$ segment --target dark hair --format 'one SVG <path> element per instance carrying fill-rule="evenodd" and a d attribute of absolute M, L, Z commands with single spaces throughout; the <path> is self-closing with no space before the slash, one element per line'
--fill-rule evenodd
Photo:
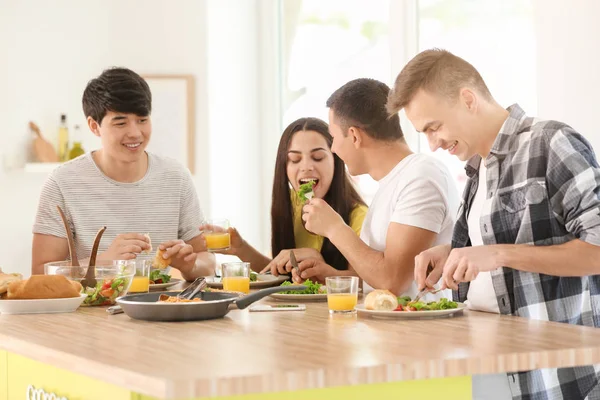
<path fill-rule="evenodd" d="M 148 116 L 151 112 L 151 103 L 152 99 L 150 89 L 146 81 L 138 74 L 128 69 L 115 67 L 103 71 L 101 75 L 89 81 L 84 91 L 82 98 L 82 104 L 84 113 L 86 117 L 91 117 L 100 125 L 107 112 L 111 111 L 121 113 L 134 114 L 138 116 Z"/>
<path fill-rule="evenodd" d="M 291 123 L 284 131 L 281 137 L 276 159 L 272 195 L 271 218 L 271 247 L 273 258 L 281 251 L 287 249 L 292 249 L 296 247 L 293 226 L 293 212 L 290 194 L 289 182 L 287 174 L 288 151 L 293 135 L 300 131 L 315 131 L 325 138 L 327 145 L 331 149 L 333 139 L 329 132 L 327 123 L 317 118 L 301 118 Z M 344 220 L 348 224 L 352 210 L 358 205 L 366 205 L 352 184 L 346 171 L 344 163 L 337 155 L 333 154 L 334 158 L 334 173 L 331 185 L 324 199 Z M 338 249 L 326 238 L 324 238 L 321 253 L 326 263 L 339 270 L 344 270 L 348 268 L 348 262 Z"/>
<path fill-rule="evenodd" d="M 344 132 L 353 126 L 360 128 L 374 139 L 386 141 L 394 141 L 404 138 L 398 115 L 389 116 L 386 109 L 386 105 L 390 88 L 384 83 L 370 78 L 360 78 L 348 82 L 334 92 L 325 103 L 328 108 L 332 109 Z"/>

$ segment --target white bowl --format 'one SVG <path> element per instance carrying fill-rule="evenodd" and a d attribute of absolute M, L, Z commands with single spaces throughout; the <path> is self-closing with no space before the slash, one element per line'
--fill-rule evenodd
<path fill-rule="evenodd" d="M 0 314 L 37 314 L 60 313 L 64 313 L 73 312 L 80 306 L 87 296 L 81 293 L 79 297 L 55 299 L 32 299 L 22 300 L 16 299 L 6 300 L 0 300 Z"/>

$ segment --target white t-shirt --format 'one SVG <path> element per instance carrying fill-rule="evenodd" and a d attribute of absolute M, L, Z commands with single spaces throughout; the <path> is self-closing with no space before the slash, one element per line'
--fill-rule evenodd
<path fill-rule="evenodd" d="M 203 218 L 196 190 L 190 172 L 176 160 L 148 153 L 148 170 L 141 180 L 131 183 L 117 182 L 104 175 L 92 158 L 92 153 L 87 153 L 58 167 L 51 172 L 42 189 L 32 232 L 66 238 L 66 232 L 56 206 L 60 205 L 71 224 L 78 258 L 86 258 L 90 256 L 94 239 L 100 227 L 107 227 L 100 241 L 99 252 L 105 251 L 117 235 L 125 233 L 149 233 L 154 250 L 162 242 L 178 239 L 188 241 L 200 234 L 199 228 Z"/>
<path fill-rule="evenodd" d="M 479 169 L 479 184 L 471 206 L 467 220 L 469 236 L 472 246 L 478 246 L 483 245 L 483 240 L 481 232 L 480 218 L 483 213 L 489 214 L 489 210 L 491 209 L 492 199 L 486 199 L 487 188 L 486 173 L 487 169 L 482 159 Z M 500 312 L 492 281 L 491 272 L 480 272 L 475 280 L 470 283 L 465 304 L 471 309 L 488 312 L 496 313 Z"/>
<path fill-rule="evenodd" d="M 433 246 L 450 243 L 459 201 L 458 193 L 450 173 L 445 165 L 434 157 L 424 154 L 412 154 L 403 159 L 383 178 L 379 182 L 379 188 L 372 201 L 364 221 L 360 237 L 367 245 L 378 251 L 384 251 L 386 247 L 387 234 L 390 223 L 395 223 L 413 226 L 434 232 L 438 234 Z M 423 300 L 428 301 L 436 300 L 442 297 L 451 298 L 451 290 L 425 295 Z M 396 295 L 407 295 L 413 297 L 419 292 L 414 281 L 408 291 Z M 373 289 L 365 281 L 365 293 Z M 404 240 L 399 236 L 396 240 Z"/>

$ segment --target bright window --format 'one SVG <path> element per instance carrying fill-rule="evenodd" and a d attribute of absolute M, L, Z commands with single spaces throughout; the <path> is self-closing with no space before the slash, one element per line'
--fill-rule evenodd
<path fill-rule="evenodd" d="M 283 90 L 282 99 L 284 111 L 282 118 L 283 128 L 299 117 L 313 116 L 328 121 L 328 111 L 325 105 L 327 99 L 335 90 L 350 80 L 363 77 L 369 77 L 389 83 L 391 74 L 388 28 L 390 0 L 358 0 L 306 0 L 299 2 L 282 1 L 286 24 L 283 28 L 285 38 L 283 45 L 285 57 L 283 68 Z M 369 201 L 377 188 L 376 183 L 366 175 L 356 178 L 365 200 Z"/>
<path fill-rule="evenodd" d="M 418 14 L 419 30 L 419 51 L 435 47 L 443 48 L 468 61 L 479 71 L 495 99 L 505 108 L 516 102 L 530 115 L 537 115 L 536 78 L 536 48 L 532 6 L 529 0 L 419 0 Z M 461 191 L 466 179 L 463 163 L 443 150 L 438 150 L 434 155 L 442 159 L 451 170 Z M 420 135 L 420 151 L 430 153 L 425 135 Z"/>
<path fill-rule="evenodd" d="M 314 116 L 327 120 L 326 99 L 339 87 L 350 80 L 361 77 L 374 78 L 391 85 L 400 70 L 391 70 L 392 61 L 404 55 L 395 54 L 412 48 L 418 51 L 434 47 L 444 48 L 466 59 L 479 70 L 497 101 L 505 107 L 517 102 L 531 115 L 536 114 L 535 41 L 532 8 L 529 0 L 398 0 L 417 6 L 403 8 L 389 0 L 285 0 L 281 2 L 282 9 L 281 40 L 281 99 L 283 107 L 282 124 L 283 128 L 299 117 Z M 465 181 L 463 163 L 441 150 L 433 154 L 444 161 L 451 170 L 461 190 Z M 414 151 L 430 153 L 425 137 L 416 133 L 407 121 L 403 119 L 402 126 Z M 368 175 L 355 178 L 366 201 L 370 201 L 378 186 Z M 392 36 L 409 18 L 401 13 L 416 10 L 411 17 L 415 19 L 415 32 L 401 37 Z"/>

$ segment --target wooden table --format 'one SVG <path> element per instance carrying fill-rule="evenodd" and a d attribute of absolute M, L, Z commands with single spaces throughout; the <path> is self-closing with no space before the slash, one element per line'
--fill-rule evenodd
<path fill-rule="evenodd" d="M 75 313 L 47 315 L 0 315 L 0 349 L 5 351 L 10 377 L 11 357 L 22 363 L 37 362 L 83 377 L 130 391 L 136 400 L 147 397 L 177 399 L 211 396 L 228 396 L 255 393 L 262 399 L 307 398 L 303 390 L 344 387 L 313 392 L 312 398 L 354 398 L 347 393 L 384 393 L 387 389 L 421 392 L 420 399 L 439 397 L 442 389 L 445 399 L 470 397 L 470 375 L 520 371 L 550 367 L 564 367 L 600 363 L 600 330 L 584 327 L 467 311 L 460 317 L 430 320 L 379 320 L 355 316 L 329 316 L 326 303 L 307 303 L 307 311 L 261 313 L 233 309 L 224 319 L 186 323 L 153 323 L 133 320 L 123 314 L 109 316 L 103 308 L 81 308 Z M 300 391 L 301 397 L 286 396 L 282 392 Z M 3 363 L 0 351 L 0 372 Z"/>

